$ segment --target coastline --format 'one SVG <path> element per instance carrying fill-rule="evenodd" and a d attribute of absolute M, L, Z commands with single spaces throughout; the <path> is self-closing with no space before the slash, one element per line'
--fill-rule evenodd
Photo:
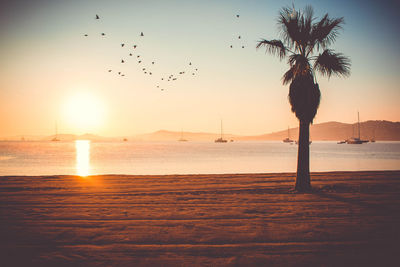
<path fill-rule="evenodd" d="M 171 266 L 181 265 L 190 266 L 216 265 L 221 266 L 255 266 L 259 265 L 278 266 L 340 266 L 358 265 L 369 266 L 393 266 L 400 250 L 397 243 L 400 238 L 400 171 L 373 171 L 347 172 L 320 172 L 311 174 L 313 193 L 300 194 L 293 191 L 295 173 L 255 174 L 135 175 L 104 175 L 84 177 L 74 176 L 0 176 L 0 256 L 8 266 L 35 264 L 43 266 L 70 265 L 101 266 L 105 265 L 124 266 L 134 263 L 138 266 L 158 265 Z"/>

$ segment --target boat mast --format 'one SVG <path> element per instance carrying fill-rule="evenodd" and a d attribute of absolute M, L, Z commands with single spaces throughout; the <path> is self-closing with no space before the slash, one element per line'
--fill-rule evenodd
<path fill-rule="evenodd" d="M 58 136 L 58 129 L 57 120 L 55 123 L 55 130 L 56 134 L 55 137 L 57 140 Z"/>
<path fill-rule="evenodd" d="M 290 135 L 289 126 L 288 127 L 288 139 L 290 139 Z"/>
<path fill-rule="evenodd" d="M 223 131 L 222 118 L 221 121 L 221 139 L 223 139 Z"/>
<path fill-rule="evenodd" d="M 359 110 L 358 112 L 358 139 L 360 139 L 360 125 L 359 114 Z"/>

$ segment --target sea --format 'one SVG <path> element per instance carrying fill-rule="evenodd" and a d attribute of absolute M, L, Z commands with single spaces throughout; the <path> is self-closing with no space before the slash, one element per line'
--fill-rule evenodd
<path fill-rule="evenodd" d="M 180 142 L 176 141 L 166 142 L 144 142 L 139 141 L 115 142 L 96 142 L 85 140 L 77 140 L 72 142 L 12 141 L 0 141 L 0 176 L 21 175 L 79 175 L 83 176 L 105 174 L 155 175 L 166 174 L 213 174 L 236 173 L 266 173 L 295 172 L 297 164 L 297 154 L 298 146 L 277 141 L 239 141 L 225 143 L 203 142 Z M 400 170 L 400 142 L 383 142 L 367 143 L 359 145 L 341 144 L 328 141 L 314 141 L 310 146 L 310 170 L 315 172 L 326 171 L 355 171 L 378 170 Z"/>

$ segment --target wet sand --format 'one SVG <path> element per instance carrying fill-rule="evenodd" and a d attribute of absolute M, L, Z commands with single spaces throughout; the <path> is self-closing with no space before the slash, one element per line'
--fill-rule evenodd
<path fill-rule="evenodd" d="M 133 176 L 115 175 L 93 176 L 85 178 L 75 176 L 17 177 L 0 177 L 0 252 L 1 266 L 229 266 L 399 266 L 400 254 L 400 171 L 378 171 L 374 172 L 346 172 L 312 173 L 312 182 L 314 189 L 313 193 L 300 194 L 293 191 L 294 174 L 177 175 L 159 176 Z"/>

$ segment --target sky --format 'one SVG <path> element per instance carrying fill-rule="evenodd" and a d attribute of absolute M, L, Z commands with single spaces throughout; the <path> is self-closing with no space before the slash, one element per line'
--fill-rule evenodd
<path fill-rule="evenodd" d="M 90 133 L 106 136 L 127 136 L 156 131 L 160 129 L 199 132 L 219 132 L 221 118 L 224 124 L 224 132 L 245 135 L 263 134 L 298 126 L 298 121 L 290 109 L 287 86 L 282 85 L 281 77 L 288 68 L 286 62 L 255 48 L 258 40 L 279 38 L 276 21 L 280 7 L 292 5 L 292 1 L 189 1 L 134 1 L 77 1 L 46 0 L 28 1 L 0 1 L 0 137 L 20 135 L 54 135 L 56 123 L 59 133 L 83 134 Z M 350 57 L 352 65 L 350 78 L 324 77 L 316 75 L 322 94 L 320 107 L 313 123 L 336 121 L 354 123 L 359 110 L 361 120 L 381 120 L 400 121 L 400 67 L 400 35 L 397 26 L 399 5 L 394 1 L 337 1 L 295 1 L 296 10 L 312 4 L 317 18 L 329 13 L 331 17 L 344 17 L 345 25 L 338 38 L 331 48 Z M 165 82 L 172 73 L 178 80 Z M 96 14 L 100 16 L 99 20 L 94 19 Z M 144 74 L 142 68 L 151 73 Z"/>

